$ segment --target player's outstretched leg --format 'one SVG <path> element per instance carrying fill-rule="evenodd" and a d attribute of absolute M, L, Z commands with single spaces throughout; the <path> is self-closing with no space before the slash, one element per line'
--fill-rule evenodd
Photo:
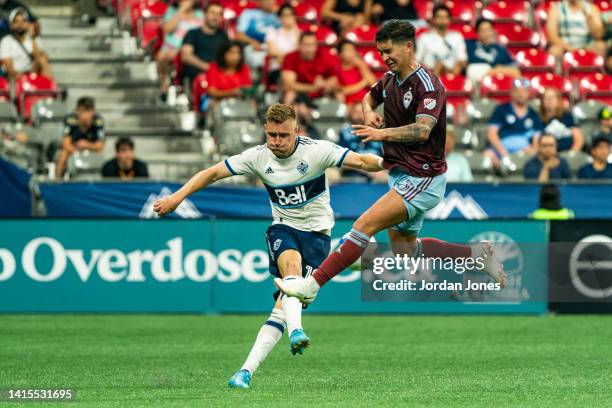
<path fill-rule="evenodd" d="M 488 241 L 481 241 L 480 243 L 473 246 L 472 249 L 475 256 L 479 256 L 484 258 L 484 271 L 496 281 L 503 289 L 505 286 L 506 275 L 503 269 L 503 264 L 496 258 L 495 254 L 494 245 Z"/>
<path fill-rule="evenodd" d="M 403 221 L 407 216 L 406 208 L 400 195 L 395 190 L 391 190 L 382 197 L 355 222 L 351 231 L 345 242 L 333 253 L 328 256 L 314 273 L 309 278 L 286 281 L 276 278 L 274 284 L 283 292 L 288 295 L 297 298 L 304 303 L 312 303 L 320 287 L 351 265 L 363 254 L 370 239 L 377 232 Z"/>
<path fill-rule="evenodd" d="M 276 306 L 267 320 L 261 328 L 258 334 L 255 342 L 245 362 L 240 370 L 233 374 L 228 383 L 229 386 L 235 388 L 249 388 L 251 379 L 257 369 L 281 338 L 286 326 L 284 312 L 280 307 L 280 302 L 277 302 Z"/>

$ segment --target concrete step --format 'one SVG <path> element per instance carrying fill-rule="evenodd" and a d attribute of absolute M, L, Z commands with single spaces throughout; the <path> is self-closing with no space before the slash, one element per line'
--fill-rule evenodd
<path fill-rule="evenodd" d="M 91 26 L 75 26 L 73 23 L 73 16 L 46 16 L 40 16 L 41 32 L 43 39 L 48 35 L 53 36 L 79 37 L 95 35 L 104 35 L 117 34 L 118 31 L 116 19 L 112 17 L 102 17 L 98 19 L 95 25 Z"/>
<path fill-rule="evenodd" d="M 115 104 L 128 104 L 138 106 L 150 106 L 156 104 L 159 93 L 159 87 L 155 86 L 135 88 L 128 88 L 116 89 L 105 87 L 85 87 L 71 86 L 68 90 L 67 102 L 68 106 L 74 106 L 77 99 L 83 96 L 94 96 L 99 106 L 112 106 Z"/>
<path fill-rule="evenodd" d="M 155 133 L 166 133 L 176 131 L 183 131 L 180 115 L 173 112 L 150 114 L 127 114 L 119 112 L 103 111 L 99 111 L 105 121 L 106 126 L 110 131 L 130 129 L 142 129 L 144 130 L 153 129 Z"/>
<path fill-rule="evenodd" d="M 149 83 L 156 83 L 149 76 L 149 70 L 148 65 L 141 62 L 112 62 L 90 63 L 73 63 L 62 61 L 52 61 L 52 69 L 54 76 L 58 82 L 70 84 L 81 83 L 108 83 L 142 81 Z"/>

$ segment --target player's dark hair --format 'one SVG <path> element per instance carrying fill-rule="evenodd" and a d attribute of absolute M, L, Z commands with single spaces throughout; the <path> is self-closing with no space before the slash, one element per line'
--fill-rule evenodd
<path fill-rule="evenodd" d="M 385 22 L 377 31 L 375 41 L 378 42 L 385 42 L 389 40 L 393 43 L 399 43 L 412 42 L 413 46 L 415 43 L 415 35 L 416 31 L 414 26 L 406 20 L 391 19 Z"/>
<path fill-rule="evenodd" d="M 79 98 L 77 101 L 76 107 L 78 108 L 82 108 L 87 110 L 91 110 L 95 109 L 95 102 L 93 98 L 91 97 L 86 96 Z"/>
<path fill-rule="evenodd" d="M 115 148 L 117 152 L 121 149 L 120 148 L 124 146 L 128 146 L 130 149 L 134 150 L 134 143 L 132 139 L 128 137 L 122 137 L 117 140 L 115 144 Z"/>
<path fill-rule="evenodd" d="M 356 44 L 355 43 L 351 41 L 346 39 L 343 39 L 337 44 L 336 49 L 338 54 L 340 54 L 345 46 L 347 45 L 351 45 L 356 48 Z"/>
<path fill-rule="evenodd" d="M 285 122 L 288 120 L 297 120 L 297 116 L 295 111 L 293 107 L 289 105 L 280 103 L 275 103 L 270 106 L 267 110 L 265 116 L 265 123 L 275 123 L 280 124 Z"/>
<path fill-rule="evenodd" d="M 485 18 L 480 18 L 476 21 L 475 28 L 476 32 L 478 32 L 481 25 L 487 23 L 493 25 L 493 21 L 489 19 Z"/>
<path fill-rule="evenodd" d="M 316 38 L 316 36 L 315 32 L 309 30 L 305 30 L 307 31 L 303 31 L 300 35 L 299 40 L 300 45 L 303 42 L 304 38 L 309 37 L 307 36 L 312 36 Z"/>
<path fill-rule="evenodd" d="M 225 60 L 225 56 L 230 49 L 234 47 L 238 47 L 240 51 L 240 59 L 237 68 L 238 70 L 242 69 L 244 62 L 244 57 L 243 46 L 241 42 L 237 41 L 228 41 L 221 45 L 218 49 L 216 53 L 215 60 L 216 64 L 222 69 L 226 69 L 228 68 L 227 64 Z"/>
<path fill-rule="evenodd" d="M 204 8 L 204 13 L 207 13 L 211 7 L 216 6 L 221 7 L 223 10 L 223 5 L 220 3 L 215 1 L 211 1 L 206 4 Z"/>
<path fill-rule="evenodd" d="M 285 10 L 290 10 L 294 16 L 296 15 L 294 7 L 290 6 L 292 5 L 288 3 L 283 3 L 279 8 L 277 12 L 277 16 L 280 17 Z"/>
<path fill-rule="evenodd" d="M 449 7 L 443 4 L 441 4 L 434 7 L 432 13 L 432 17 L 435 18 L 438 12 L 441 11 L 446 11 L 448 14 L 450 18 L 451 15 L 451 11 Z"/>
<path fill-rule="evenodd" d="M 544 209 L 551 210 L 558 210 L 562 209 L 560 198 L 560 192 L 556 184 L 547 184 L 542 187 L 540 193 L 540 203 L 539 207 Z"/>

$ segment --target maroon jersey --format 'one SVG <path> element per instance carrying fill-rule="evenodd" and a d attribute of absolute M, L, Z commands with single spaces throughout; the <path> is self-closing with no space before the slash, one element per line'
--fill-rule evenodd
<path fill-rule="evenodd" d="M 439 80 L 431 71 L 419 66 L 399 84 L 395 73 L 388 72 L 371 88 L 370 93 L 377 104 L 384 103 L 384 120 L 386 128 L 399 127 L 415 123 L 417 117 L 423 115 L 433 117 L 437 122 L 426 141 L 414 143 L 383 142 L 383 155 L 385 167 L 389 169 L 400 167 L 411 175 L 419 177 L 433 177 L 445 172 L 447 168 L 444 153 L 446 134 L 446 95 L 444 87 Z"/>

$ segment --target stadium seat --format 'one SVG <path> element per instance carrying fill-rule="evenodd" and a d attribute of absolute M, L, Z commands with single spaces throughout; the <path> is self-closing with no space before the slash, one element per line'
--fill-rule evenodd
<path fill-rule="evenodd" d="M 63 122 L 65 116 L 69 113 L 66 104 L 62 101 L 51 99 L 44 99 L 36 102 L 32 108 L 31 115 L 32 123 L 36 126 L 46 122 Z"/>
<path fill-rule="evenodd" d="M 15 82 L 15 100 L 20 114 L 27 120 L 29 120 L 32 106 L 38 101 L 42 99 L 55 98 L 59 96 L 60 92 L 54 80 L 45 76 L 34 73 L 28 73 L 19 75 Z"/>
<path fill-rule="evenodd" d="M 497 26 L 498 39 L 500 43 L 504 45 L 514 54 L 515 54 L 521 51 L 528 51 L 532 49 L 537 49 L 540 43 L 540 34 L 536 31 L 534 31 L 520 24 L 510 24 L 506 25 Z"/>
<path fill-rule="evenodd" d="M 447 99 L 448 103 L 454 106 L 454 110 L 465 110 L 466 106 L 471 100 L 474 87 L 471 81 L 467 77 L 459 75 L 449 74 L 445 74 L 438 77 L 446 89 Z"/>
<path fill-rule="evenodd" d="M 482 9 L 482 17 L 494 21 L 496 28 L 499 28 L 500 24 L 514 24 L 518 23 L 528 27 L 530 20 L 529 16 L 530 8 L 529 1 L 510 0 L 512 1 L 499 1 L 490 3 Z"/>
<path fill-rule="evenodd" d="M 9 102 L 0 102 L 0 124 L 16 123 L 18 119 L 18 114 L 16 110 L 15 105 Z"/>
<path fill-rule="evenodd" d="M 568 79 L 558 75 L 550 73 L 546 73 L 532 77 L 531 82 L 532 88 L 539 94 L 543 93 L 545 89 L 550 87 L 555 88 L 561 91 L 563 95 L 566 100 L 571 97 L 573 87 L 572 82 Z"/>
<path fill-rule="evenodd" d="M 354 43 L 358 45 L 375 45 L 375 39 L 377 27 L 373 25 L 364 25 L 350 30 L 345 34 L 345 38 Z"/>
<path fill-rule="evenodd" d="M 358 50 L 362 56 L 363 59 L 368 66 L 374 73 L 379 75 L 387 71 L 387 67 L 379 53 L 376 48 L 372 47 L 359 47 Z"/>
<path fill-rule="evenodd" d="M 443 3 L 449 8 L 451 12 L 451 20 L 454 22 L 463 24 L 467 23 L 471 24 L 474 23 L 478 14 L 478 10 L 482 7 L 482 3 L 480 1 L 466 0 L 448 0 Z"/>
<path fill-rule="evenodd" d="M 603 72 L 604 61 L 603 57 L 591 51 L 582 49 L 575 51 L 566 53 L 563 58 L 563 70 L 565 75 L 570 77 L 573 80 L 580 80 L 585 77 L 597 72 Z"/>
<path fill-rule="evenodd" d="M 334 143 L 338 143 L 340 139 L 340 134 L 343 127 L 348 126 L 348 123 L 339 121 L 337 122 L 314 122 L 314 126 L 323 140 L 327 140 Z"/>
<path fill-rule="evenodd" d="M 78 178 L 95 176 L 100 177 L 100 172 L 105 160 L 103 154 L 87 150 L 83 150 L 81 151 L 77 151 L 72 154 L 68 160 L 67 167 L 67 171 L 71 178 Z"/>
<path fill-rule="evenodd" d="M 551 4 L 560 1 L 558 0 L 541 0 L 535 4 L 534 13 L 534 22 L 536 27 L 544 27 L 547 19 L 549 9 Z"/>
<path fill-rule="evenodd" d="M 195 112 L 200 113 L 201 107 L 201 98 L 206 94 L 208 86 L 207 77 L 206 73 L 201 73 L 195 77 L 192 84 L 192 107 Z"/>
<path fill-rule="evenodd" d="M 531 78 L 536 75 L 544 73 L 554 73 L 556 61 L 554 56 L 543 50 L 536 48 L 531 48 L 533 49 L 519 51 L 516 56 L 517 61 L 522 75 Z"/>
<path fill-rule="evenodd" d="M 162 28 L 163 20 L 163 16 L 167 8 L 167 4 L 162 2 L 153 3 L 152 8 L 143 10 L 141 15 L 137 20 L 137 33 L 138 43 L 141 49 L 154 51 L 151 53 L 154 55 L 161 46 L 163 42 L 164 33 Z"/>
<path fill-rule="evenodd" d="M 219 123 L 224 122 L 245 120 L 250 121 L 257 117 L 256 107 L 249 101 L 233 98 L 228 98 L 220 101 L 215 110 L 220 120 Z"/>
<path fill-rule="evenodd" d="M 294 7 L 294 8 L 298 22 L 307 22 L 314 23 L 320 21 L 321 11 L 322 6 L 325 1 L 318 0 L 314 1 L 303 2 L 295 1 L 291 3 Z"/>
<path fill-rule="evenodd" d="M 460 32 L 463 36 L 466 41 L 469 40 L 476 40 L 477 38 L 477 34 L 473 25 L 472 24 L 460 23 L 451 23 L 449 27 L 450 30 L 452 30 Z"/>
<path fill-rule="evenodd" d="M 220 3 L 223 7 L 223 19 L 226 26 L 232 22 L 236 22 L 240 15 L 245 9 L 256 8 L 258 7 L 258 4 L 254 2 L 246 0 L 241 0 L 239 1 L 225 1 Z"/>
<path fill-rule="evenodd" d="M 521 150 L 521 151 L 514 152 L 509 154 L 509 157 L 512 162 L 516 167 L 517 168 L 513 171 L 517 173 L 522 173 L 524 167 L 527 161 L 529 161 L 532 157 L 532 156 Z"/>
<path fill-rule="evenodd" d="M 319 45 L 323 45 L 331 47 L 337 42 L 338 38 L 337 34 L 331 28 L 324 25 L 320 25 L 307 23 L 300 23 L 298 25 L 301 31 L 310 31 L 315 33 Z"/>
<path fill-rule="evenodd" d="M 0 102 L 3 101 L 9 101 L 11 98 L 11 85 L 9 81 L 4 77 L 0 75 Z"/>
<path fill-rule="evenodd" d="M 468 150 L 463 153 L 467 159 L 469 164 L 472 171 L 475 175 L 483 175 L 490 174 L 493 168 L 492 163 L 489 157 L 483 155 L 482 152 L 473 150 Z"/>
<path fill-rule="evenodd" d="M 600 101 L 612 106 L 612 76 L 610 75 L 600 73 L 596 73 L 582 79 L 579 84 L 579 92 L 581 99 L 588 99 Z"/>
<path fill-rule="evenodd" d="M 168 4 L 160 0 L 144 0 L 139 2 L 133 3 L 130 13 L 131 19 L 132 34 L 141 41 L 143 40 L 141 34 L 143 34 L 145 29 L 145 20 L 149 20 L 151 22 L 146 24 L 146 33 L 149 38 L 153 37 L 154 39 L 157 34 L 157 28 L 161 23 L 164 14 L 168 8 Z"/>
<path fill-rule="evenodd" d="M 564 158 L 568 163 L 573 173 L 575 173 L 583 166 L 590 162 L 590 156 L 584 152 L 578 151 L 573 151 L 564 151 L 560 153 L 560 157 Z"/>
<path fill-rule="evenodd" d="M 480 96 L 492 99 L 500 103 L 508 102 L 510 99 L 510 94 L 513 87 L 513 82 L 514 78 L 511 76 L 503 74 L 498 74 L 494 75 L 489 75 L 482 79 L 480 83 Z"/>
<path fill-rule="evenodd" d="M 601 13 L 604 13 L 612 11 L 612 2 L 609 0 L 594 0 L 592 4 L 596 5 Z"/>
<path fill-rule="evenodd" d="M 318 107 L 313 113 L 313 118 L 318 121 L 342 121 L 346 118 L 347 112 L 347 106 L 335 99 L 325 97 L 323 98 L 318 98 L 315 102 Z"/>
<path fill-rule="evenodd" d="M 434 6 L 434 1 L 414 1 L 413 4 L 418 17 L 423 20 L 429 21 L 432 17 L 432 14 Z"/>
<path fill-rule="evenodd" d="M 251 121 L 233 121 L 223 124 L 222 131 L 218 133 L 219 149 L 220 153 L 228 155 L 241 153 L 245 149 L 262 143 L 264 139 L 264 133 L 262 128 Z"/>

